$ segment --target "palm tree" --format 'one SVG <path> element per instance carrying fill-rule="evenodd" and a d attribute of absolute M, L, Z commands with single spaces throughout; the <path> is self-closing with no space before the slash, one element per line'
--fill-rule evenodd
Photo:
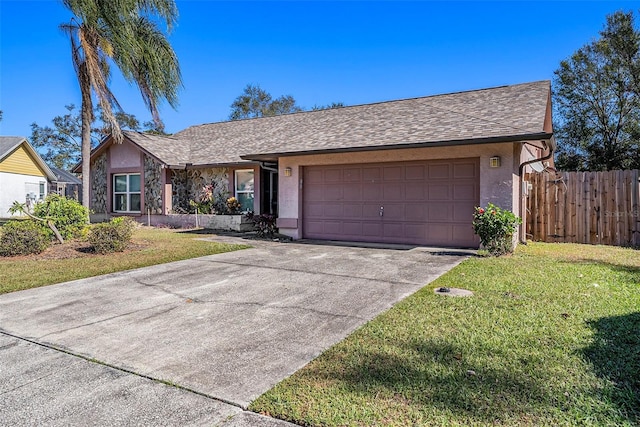
<path fill-rule="evenodd" d="M 89 208 L 90 178 L 91 126 L 94 119 L 93 109 L 94 96 L 100 106 L 106 123 L 111 129 L 114 141 L 121 144 L 123 137 L 113 110 L 122 110 L 109 86 L 112 65 L 116 66 L 128 82 L 134 83 L 140 90 L 143 99 L 157 125 L 162 128 L 158 110 L 158 103 L 165 99 L 174 109 L 177 105 L 177 91 L 183 85 L 177 57 L 166 37 L 156 23 L 164 22 L 169 33 L 176 22 L 178 13 L 174 0 L 63 0 L 63 4 L 74 14 L 69 23 L 61 25 L 61 29 L 70 36 L 73 62 L 80 86 L 82 103 L 82 175 L 83 191 L 82 204 Z"/>

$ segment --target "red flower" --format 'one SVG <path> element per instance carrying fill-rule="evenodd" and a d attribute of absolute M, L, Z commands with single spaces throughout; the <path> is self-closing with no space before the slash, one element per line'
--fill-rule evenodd
<path fill-rule="evenodd" d="M 485 212 L 486 211 L 482 208 L 479 208 L 478 211 L 479 214 L 484 214 Z"/>

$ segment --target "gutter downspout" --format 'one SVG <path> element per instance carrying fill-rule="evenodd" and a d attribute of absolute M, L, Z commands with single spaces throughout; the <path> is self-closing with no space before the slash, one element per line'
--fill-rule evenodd
<path fill-rule="evenodd" d="M 520 164 L 519 169 L 520 195 L 520 206 L 521 218 L 524 211 L 525 213 L 526 207 L 524 191 L 524 179 L 523 172 L 525 167 L 530 164 L 547 160 L 553 156 L 556 146 L 555 140 L 552 135 L 548 142 L 544 142 L 545 148 L 550 152 L 542 157 L 526 161 Z M 519 226 L 519 231 L 520 243 L 527 245 L 526 236 L 526 224 L 522 223 Z"/>
<path fill-rule="evenodd" d="M 267 162 L 259 162 L 260 168 L 269 171 L 278 173 L 277 172 L 279 171 L 277 170 L 279 169 L 268 166 L 267 167 Z"/>

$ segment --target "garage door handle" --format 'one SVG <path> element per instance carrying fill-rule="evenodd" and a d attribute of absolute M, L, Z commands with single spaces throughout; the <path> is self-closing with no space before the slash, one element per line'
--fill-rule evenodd
<path fill-rule="evenodd" d="M 383 217 L 384 213 L 384 207 L 382 206 L 380 207 L 379 216 L 382 217 Z"/>

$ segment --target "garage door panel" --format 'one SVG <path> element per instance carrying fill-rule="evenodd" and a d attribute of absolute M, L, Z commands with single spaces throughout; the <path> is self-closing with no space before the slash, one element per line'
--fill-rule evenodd
<path fill-rule="evenodd" d="M 334 200 L 342 200 L 344 197 L 343 189 L 344 189 L 343 185 L 339 184 L 332 184 L 324 186 L 323 196 L 323 200 L 329 201 Z"/>
<path fill-rule="evenodd" d="M 404 207 L 404 215 L 406 220 L 411 221 L 428 221 L 427 208 L 424 204 L 413 203 L 411 204 L 406 204 Z"/>
<path fill-rule="evenodd" d="M 366 182 L 380 182 L 381 180 L 382 175 L 380 167 L 363 167 L 362 172 L 363 181 Z"/>
<path fill-rule="evenodd" d="M 383 172 L 383 178 L 385 182 L 390 181 L 399 181 L 404 179 L 404 167 L 399 165 L 399 166 L 388 167 L 384 167 Z"/>
<path fill-rule="evenodd" d="M 363 216 L 363 206 L 359 204 L 350 203 L 348 204 L 343 205 L 344 217 L 347 218 L 362 218 Z"/>
<path fill-rule="evenodd" d="M 345 201 L 362 201 L 362 188 L 360 184 L 347 183 L 343 190 L 343 197 Z"/>
<path fill-rule="evenodd" d="M 457 203 L 452 211 L 452 219 L 454 222 L 458 222 L 471 223 L 473 220 L 473 215 L 475 204 L 463 203 Z"/>
<path fill-rule="evenodd" d="M 461 163 L 453 165 L 453 178 L 456 179 L 465 179 L 463 178 L 474 179 L 477 175 L 477 167 L 476 163 L 469 162 L 471 163 Z"/>
<path fill-rule="evenodd" d="M 321 186 L 324 182 L 323 175 L 324 177 L 324 172 L 321 170 L 305 170 L 305 186 L 315 184 L 321 184 Z"/>
<path fill-rule="evenodd" d="M 324 177 L 324 181 L 327 183 L 335 182 L 340 183 L 342 182 L 342 169 L 337 168 L 335 169 L 327 169 L 325 172 Z"/>
<path fill-rule="evenodd" d="M 453 200 L 471 200 L 474 198 L 476 191 L 476 184 L 472 182 L 467 183 L 453 184 Z"/>
<path fill-rule="evenodd" d="M 364 201 L 369 201 L 376 200 L 374 201 L 384 200 L 383 195 L 382 184 L 376 184 L 364 183 L 363 186 L 363 190 L 362 192 Z"/>
<path fill-rule="evenodd" d="M 449 172 L 450 168 L 448 164 L 432 164 L 434 165 L 429 165 L 428 170 L 428 179 L 433 180 L 449 180 L 450 176 Z"/>
<path fill-rule="evenodd" d="M 385 183 L 383 186 L 382 200 L 389 201 L 397 201 L 404 200 L 404 190 L 403 192 L 404 186 L 401 184 L 395 184 Z"/>
<path fill-rule="evenodd" d="M 478 247 L 478 238 L 474 236 L 471 224 L 474 207 L 479 204 L 479 159 L 460 159 L 456 160 L 419 161 L 378 164 L 315 166 L 303 168 L 303 237 L 325 239 L 464 247 Z M 380 216 L 381 205 L 384 215 Z"/>
<path fill-rule="evenodd" d="M 405 221 L 405 205 L 402 203 L 390 203 L 388 202 L 384 204 L 383 214 L 383 218 L 386 222 L 391 221 Z"/>
<path fill-rule="evenodd" d="M 429 204 L 428 207 L 428 212 L 427 217 L 429 221 L 442 222 L 446 222 L 450 220 L 452 216 L 452 211 L 451 206 L 443 204 Z"/>
<path fill-rule="evenodd" d="M 446 201 L 450 200 L 451 196 L 450 191 L 450 186 L 447 182 L 443 184 L 428 184 L 428 201 Z"/>
<path fill-rule="evenodd" d="M 341 203 L 325 203 L 323 210 L 323 217 L 330 218 L 340 218 L 344 217 L 343 206 Z"/>
<path fill-rule="evenodd" d="M 343 172 L 343 181 L 348 183 L 351 182 L 355 182 L 359 183 L 362 179 L 362 169 L 359 167 L 355 167 L 353 168 L 346 168 Z"/>
<path fill-rule="evenodd" d="M 426 201 L 426 195 L 427 189 L 424 183 L 408 182 L 405 186 L 405 200 L 410 201 Z"/>
<path fill-rule="evenodd" d="M 314 202 L 316 203 L 310 203 L 306 205 L 305 206 L 305 216 L 308 218 L 323 218 L 324 216 L 324 203 L 320 203 Z"/>
<path fill-rule="evenodd" d="M 364 219 L 374 219 L 379 220 L 380 218 L 380 204 L 374 204 L 368 203 L 370 204 L 366 204 L 362 205 L 362 212 L 363 210 L 362 217 Z"/>
<path fill-rule="evenodd" d="M 426 171 L 425 173 L 426 166 L 422 165 L 407 165 L 405 171 L 405 178 L 408 180 L 416 180 L 423 181 L 425 178 Z"/>
<path fill-rule="evenodd" d="M 405 236 L 404 231 L 404 223 L 390 223 L 388 222 L 383 224 L 383 230 L 384 236 L 390 239 L 399 239 L 404 240 Z"/>

